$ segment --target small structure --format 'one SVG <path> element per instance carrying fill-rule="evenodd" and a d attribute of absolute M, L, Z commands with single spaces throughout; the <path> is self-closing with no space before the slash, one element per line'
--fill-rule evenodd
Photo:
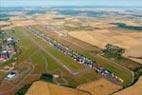
<path fill-rule="evenodd" d="M 8 40 L 7 41 L 9 42 L 13 40 L 11 37 L 6 39 Z"/>
<path fill-rule="evenodd" d="M 40 79 L 50 82 L 54 81 L 53 80 L 53 75 L 47 73 L 43 73 L 40 78 Z"/>
<path fill-rule="evenodd" d="M 55 78 L 59 78 L 59 75 L 55 74 L 52 76 Z"/>
<path fill-rule="evenodd" d="M 10 56 L 9 57 L 9 52 L 5 50 L 4 50 L 0 52 L 0 62 L 7 60 Z"/>
<path fill-rule="evenodd" d="M 6 77 L 6 79 L 12 79 L 16 77 L 16 72 L 13 71 L 9 73 Z"/>

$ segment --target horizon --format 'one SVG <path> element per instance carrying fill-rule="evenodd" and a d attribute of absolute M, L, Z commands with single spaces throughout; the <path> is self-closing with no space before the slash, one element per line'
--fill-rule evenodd
<path fill-rule="evenodd" d="M 69 1 L 63 0 L 51 0 L 53 1 L 49 0 L 48 1 L 38 0 L 29 0 L 31 1 L 24 0 L 20 1 L 22 0 L 0 0 L 0 6 L 3 7 L 28 7 L 26 6 L 31 7 L 45 7 L 60 6 L 77 6 L 81 7 L 86 6 L 100 7 L 98 6 L 103 7 L 103 6 L 106 7 L 142 7 L 142 1 L 140 0 L 130 1 L 132 0 L 118 0 L 120 1 L 111 0 L 107 1 L 109 0 L 88 0 L 90 1 L 86 0 L 82 1 L 83 0 L 67 0 Z"/>

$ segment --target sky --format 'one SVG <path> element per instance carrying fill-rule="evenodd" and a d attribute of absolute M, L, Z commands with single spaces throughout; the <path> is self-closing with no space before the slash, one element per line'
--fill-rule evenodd
<path fill-rule="evenodd" d="M 0 6 L 11 6 L 9 7 L 14 6 L 45 6 L 47 7 L 50 6 L 48 7 L 53 6 L 131 6 L 138 7 L 142 7 L 142 0 L 0 0 Z"/>

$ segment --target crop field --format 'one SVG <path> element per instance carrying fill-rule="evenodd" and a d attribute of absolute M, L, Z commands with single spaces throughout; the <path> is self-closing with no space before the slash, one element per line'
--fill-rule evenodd
<path fill-rule="evenodd" d="M 91 44 L 94 45 L 98 46 L 100 48 L 104 48 L 107 43 L 115 44 L 126 49 L 125 56 L 129 56 L 140 57 L 142 56 L 140 52 L 139 51 L 141 50 L 141 46 L 142 47 L 140 43 L 141 43 L 142 33 L 137 31 L 124 30 L 124 29 L 111 28 L 109 29 L 102 29 L 102 30 L 100 29 L 89 32 L 83 31 L 74 31 L 69 33 L 70 35 L 83 41 Z M 89 39 L 84 39 L 84 38 L 88 38 Z M 131 44 L 132 43 L 134 44 Z"/>
<path fill-rule="evenodd" d="M 27 95 L 61 95 L 62 92 L 62 95 L 89 95 L 89 93 L 81 91 L 82 90 L 75 89 L 64 87 L 49 83 L 42 81 L 38 81 L 34 83 L 33 84 L 26 94 Z M 42 92 L 43 90 L 44 92 L 45 93 Z"/>
<path fill-rule="evenodd" d="M 112 95 L 142 95 L 142 89 L 141 91 L 142 87 L 141 84 L 142 86 L 142 77 L 140 77 L 138 81 L 132 86 L 125 89 L 114 94 Z"/>
<path fill-rule="evenodd" d="M 122 78 L 124 81 L 123 85 L 124 83 L 124 85 L 129 83 L 133 79 L 132 77 L 132 73 L 126 68 L 118 64 L 116 64 L 110 60 L 106 58 L 99 55 L 100 51 L 100 49 L 96 47 L 91 45 L 92 44 L 88 44 L 82 41 L 77 39 L 70 36 L 65 37 L 61 37 L 56 33 L 51 31 L 47 32 L 47 30 L 41 26 L 35 25 L 37 26 L 31 26 L 34 28 L 42 32 L 43 32 L 49 36 L 53 39 L 57 40 L 58 42 L 62 43 L 67 46 L 73 48 L 73 49 L 78 51 L 79 53 L 84 55 L 95 60 L 98 64 L 102 66 L 107 68 L 109 70 L 113 72 L 118 76 Z"/>
<path fill-rule="evenodd" d="M 102 78 L 103 79 L 101 79 L 91 82 L 86 83 L 78 86 L 77 88 L 82 90 L 87 91 L 91 93 L 91 95 L 109 95 L 114 92 L 117 91 L 122 88 L 121 86 L 114 84 L 107 80 Z"/>
<path fill-rule="evenodd" d="M 125 37 L 130 39 L 138 42 L 136 43 L 139 45 L 141 45 L 140 43 L 140 39 L 141 33 L 134 32 L 134 34 L 132 31 L 132 33 L 129 31 L 124 31 L 123 29 L 124 33 L 120 33 L 122 32 L 118 33 L 118 30 L 119 31 L 123 31 L 118 29 L 117 29 L 113 29 L 109 31 L 107 30 L 101 30 L 89 32 L 81 31 L 71 32 L 69 33 L 71 36 L 77 38 L 75 39 L 79 39 L 90 44 L 95 45 L 101 48 L 105 48 L 103 47 L 108 43 L 113 43 L 119 46 L 121 46 L 121 44 L 126 44 L 124 45 L 121 47 L 125 48 L 126 46 L 126 55 L 129 51 L 130 54 L 130 52 L 134 52 L 135 51 L 135 47 L 134 49 L 134 51 L 132 47 L 136 45 L 134 44 L 133 44 L 130 46 L 129 47 L 130 42 L 128 45 L 128 42 L 126 43 L 127 39 L 126 40 Z M 142 66 L 140 63 L 134 61 L 127 58 L 123 58 L 125 59 L 118 61 L 120 60 L 115 60 L 115 62 L 131 70 L 134 70 Z M 140 56 L 141 52 L 140 54 L 139 49 L 140 51 L 139 47 L 141 46 L 139 46 L 137 50 L 138 50 L 137 53 L 138 54 L 133 56 Z M 106 40 L 109 39 L 109 36 L 114 36 L 112 39 L 112 41 L 110 40 Z M 119 37 L 121 38 L 117 37 L 118 34 L 121 36 L 122 34 L 123 38 Z M 138 37 L 137 40 L 134 39 L 134 37 Z M 128 36 L 125 36 L 127 35 L 128 33 Z M 113 40 L 115 42 L 112 42 Z M 106 35 L 103 34 L 105 33 Z M 133 35 L 132 37 L 130 36 Z M 87 38 L 89 39 L 84 39 Z M 106 36 L 107 34 L 108 36 Z M 116 35 L 116 39 L 115 37 Z M 128 48 L 130 49 L 127 49 Z"/>
<path fill-rule="evenodd" d="M 80 84 L 89 81 L 95 80 L 101 77 L 94 71 L 87 66 L 79 64 L 75 61 L 70 58 L 71 57 L 66 56 L 59 51 L 50 46 L 50 45 L 41 39 L 33 35 L 27 28 L 23 27 L 16 27 L 12 29 L 16 32 L 7 31 L 5 31 L 13 34 L 18 40 L 18 45 L 21 51 L 20 55 L 17 58 L 16 62 L 18 63 L 31 62 L 34 66 L 34 70 L 33 74 L 40 74 L 45 72 L 59 75 L 60 78 L 57 78 L 56 81 L 59 84 L 68 86 L 75 87 Z M 63 65 L 58 63 L 61 62 L 67 67 L 61 66 Z M 73 72 L 70 72 L 66 69 L 67 68 Z M 88 79 L 86 79 L 86 74 L 88 77 Z M 75 73 L 75 75 L 71 74 L 74 73 Z"/>

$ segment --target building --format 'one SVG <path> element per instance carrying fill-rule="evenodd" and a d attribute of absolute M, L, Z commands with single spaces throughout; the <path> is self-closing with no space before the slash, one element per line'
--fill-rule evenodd
<path fill-rule="evenodd" d="M 16 72 L 12 71 L 11 73 L 10 71 L 6 77 L 6 79 L 12 79 L 16 77 Z"/>

